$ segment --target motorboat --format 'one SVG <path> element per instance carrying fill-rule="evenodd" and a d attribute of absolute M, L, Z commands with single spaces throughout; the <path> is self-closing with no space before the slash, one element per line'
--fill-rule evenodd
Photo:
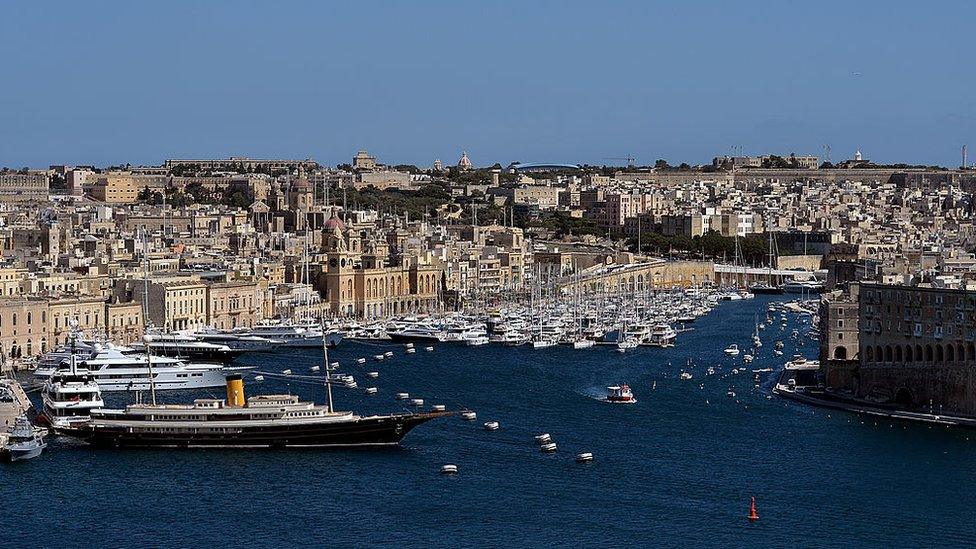
<path fill-rule="evenodd" d="M 591 339 L 584 338 L 580 338 L 573 341 L 572 345 L 574 349 L 582 349 L 591 348 L 595 346 L 595 341 Z"/>
<path fill-rule="evenodd" d="M 725 350 L 724 348 L 724 353 L 729 356 L 735 356 L 739 355 L 740 351 L 737 344 L 733 344 L 729 345 Z"/>
<path fill-rule="evenodd" d="M 647 345 L 662 347 L 670 347 L 674 346 L 677 337 L 677 333 L 669 324 L 657 324 L 652 327 L 645 340 Z"/>
<path fill-rule="evenodd" d="M 607 394 L 603 401 L 610 403 L 625 404 L 637 403 L 629 386 L 625 384 L 617 386 L 607 386 Z"/>
<path fill-rule="evenodd" d="M 6 441 L 0 447 L 0 456 L 11 462 L 34 458 L 40 455 L 46 446 L 41 434 L 36 430 L 24 414 L 16 418 L 14 423 L 8 431 Z"/>

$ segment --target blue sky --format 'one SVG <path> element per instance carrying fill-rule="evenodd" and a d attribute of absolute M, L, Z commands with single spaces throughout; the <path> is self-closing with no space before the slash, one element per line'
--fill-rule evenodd
<path fill-rule="evenodd" d="M 976 81 L 971 34 L 976 12 L 969 2 L 571 2 L 213 2 L 6 2 L 0 20 L 0 105 L 0 165 L 159 163 L 171 157 L 312 157 L 327 165 L 346 161 L 362 147 L 386 162 L 429 166 L 436 157 L 453 164 L 465 149 L 476 165 L 522 161 L 613 163 L 605 158 L 633 155 L 643 164 L 659 158 L 701 164 L 740 145 L 745 153 L 821 154 L 828 143 L 834 160 L 849 158 L 858 147 L 873 161 L 960 164 L 959 147 L 968 142 L 976 152 Z"/>

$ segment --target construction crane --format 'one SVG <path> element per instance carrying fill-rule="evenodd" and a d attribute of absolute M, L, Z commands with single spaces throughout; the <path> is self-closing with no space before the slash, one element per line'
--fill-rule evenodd
<path fill-rule="evenodd" d="M 635 167 L 636 158 L 630 155 L 626 157 L 608 157 L 603 160 L 623 160 L 627 162 L 627 168 L 631 168 Z"/>

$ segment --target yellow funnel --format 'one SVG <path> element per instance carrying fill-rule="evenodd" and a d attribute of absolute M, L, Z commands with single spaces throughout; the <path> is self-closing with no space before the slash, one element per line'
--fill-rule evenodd
<path fill-rule="evenodd" d="M 243 407 L 245 404 L 244 386 L 241 374 L 234 374 L 226 377 L 227 398 L 226 403 L 227 407 Z"/>

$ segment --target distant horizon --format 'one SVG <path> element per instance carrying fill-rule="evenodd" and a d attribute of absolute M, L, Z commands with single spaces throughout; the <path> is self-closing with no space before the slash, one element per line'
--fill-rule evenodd
<path fill-rule="evenodd" d="M 825 2 L 785 6 L 755 0 L 731 6 L 715 0 L 670 5 L 624 0 L 597 5 L 579 1 L 468 5 L 442 0 L 421 3 L 322 3 L 300 0 L 279 5 L 242 5 L 224 0 L 201 3 L 177 0 L 166 3 L 15 3 L 7 6 L 0 40 L 6 84 L 0 90 L 4 113 L 0 127 L 0 167 L 70 165 L 159 164 L 168 157 L 310 157 L 333 167 L 365 148 L 388 164 L 431 165 L 437 157 L 449 166 L 466 150 L 475 165 L 521 161 L 609 164 L 632 155 L 643 166 L 662 158 L 672 163 L 706 164 L 715 156 L 735 154 L 815 155 L 822 159 L 829 144 L 832 162 L 852 157 L 857 149 L 876 163 L 960 166 L 962 145 L 976 145 L 976 73 L 971 67 L 970 28 L 976 9 L 971 3 L 949 0 L 935 9 L 913 2 Z"/>

